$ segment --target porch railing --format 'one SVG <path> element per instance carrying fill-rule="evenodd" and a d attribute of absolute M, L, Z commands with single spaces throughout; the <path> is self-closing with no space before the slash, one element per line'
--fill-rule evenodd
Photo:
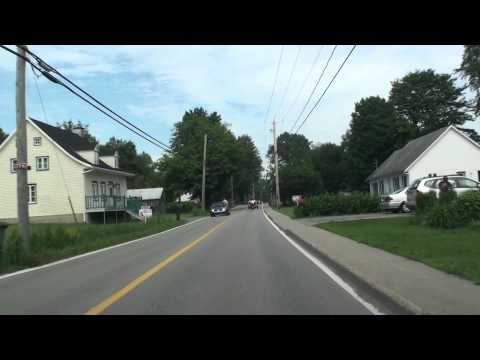
<path fill-rule="evenodd" d="M 126 197 L 122 196 L 117 196 L 100 195 L 96 196 L 85 196 L 86 204 L 86 209 L 95 209 L 116 210 L 124 210 L 126 207 Z"/>

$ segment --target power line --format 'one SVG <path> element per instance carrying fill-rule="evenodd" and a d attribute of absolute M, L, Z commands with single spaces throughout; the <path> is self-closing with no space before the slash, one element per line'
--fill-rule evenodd
<path fill-rule="evenodd" d="M 308 118 L 312 113 L 314 110 L 318 105 L 329 88 L 341 70 L 352 53 L 357 46 L 358 45 L 354 45 L 339 68 L 324 91 L 320 97 L 301 124 L 297 129 L 295 133 L 297 133 L 304 124 Z"/>
<path fill-rule="evenodd" d="M 271 97 L 270 98 L 269 103 L 264 121 L 264 123 L 266 123 L 270 110 L 272 101 L 274 94 L 278 78 L 278 76 L 280 65 L 282 58 L 284 49 L 284 45 L 282 45 L 282 46 L 278 63 L 277 64 L 276 72 L 275 76 L 274 85 L 272 91 Z"/>
<path fill-rule="evenodd" d="M 338 46 L 339 45 L 335 45 L 323 69 L 321 74 L 316 83 L 315 86 L 310 94 L 308 99 L 297 118 L 295 122 L 290 131 L 291 132 L 303 114 L 307 107 L 317 88 L 328 66 L 330 61 L 333 56 L 335 51 Z"/>
<path fill-rule="evenodd" d="M 310 76 L 310 75 L 314 68 L 321 54 L 324 47 L 324 45 L 322 45 L 319 50 L 307 74 L 301 86 L 299 91 L 296 96 L 295 99 L 289 107 L 284 116 L 282 120 L 282 124 L 294 106 L 295 106 L 299 98 L 299 97 L 303 90 Z"/>
<path fill-rule="evenodd" d="M 23 56 L 5 46 L 0 45 L 0 47 L 19 57 L 23 59 L 27 62 L 34 68 L 38 70 L 42 75 L 52 82 L 61 85 L 78 97 L 104 114 L 116 122 L 129 130 L 139 136 L 145 140 L 167 152 L 171 152 L 168 146 L 157 140 L 155 138 L 148 134 L 147 135 L 152 138 L 159 143 L 156 143 L 152 141 L 133 129 L 123 123 L 102 109 L 97 106 L 81 95 L 76 92 L 63 82 L 55 77 L 46 70 L 40 68 L 34 64 L 32 62 L 29 58 Z M 47 64 L 40 59 L 40 64 L 44 66 L 45 69 L 50 69 L 50 71 L 56 71 L 52 67 Z M 106 106 L 102 105 L 103 106 L 108 109 Z M 131 125 L 136 128 L 133 124 Z M 144 131 L 140 129 L 140 131 Z"/>
<path fill-rule="evenodd" d="M 52 71 L 59 75 L 63 79 L 90 98 L 91 99 L 128 124 L 152 139 L 157 142 L 166 147 L 169 148 L 169 146 L 147 133 L 123 117 L 101 102 L 70 80 L 56 69 L 47 63 L 37 55 L 30 50 L 26 49 L 27 53 L 34 57 L 38 64 L 47 71 Z"/>
<path fill-rule="evenodd" d="M 291 82 L 292 77 L 296 67 L 297 63 L 302 47 L 300 44 L 294 63 L 288 79 L 286 87 L 284 92 L 278 109 L 277 114 L 279 113 L 283 105 L 284 100 L 286 95 L 288 91 L 289 86 Z"/>

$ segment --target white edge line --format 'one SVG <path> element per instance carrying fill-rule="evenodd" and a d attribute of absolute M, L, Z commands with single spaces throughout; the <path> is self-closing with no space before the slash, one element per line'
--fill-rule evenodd
<path fill-rule="evenodd" d="M 262 206 L 262 210 L 265 217 L 276 230 L 285 238 L 298 250 L 318 267 L 325 273 L 336 283 L 366 308 L 374 315 L 385 315 L 378 310 L 375 306 L 361 298 L 351 286 L 349 285 L 318 259 L 305 250 L 301 247 L 293 240 L 287 235 L 266 215 L 264 210 Z"/>
<path fill-rule="evenodd" d="M 116 248 L 129 245 L 137 242 L 161 235 L 188 225 L 204 220 L 208 219 L 208 217 L 204 217 L 182 225 L 171 228 L 162 232 L 149 235 L 145 237 L 133 240 L 119 244 L 96 250 L 86 253 L 53 262 L 36 267 L 25 269 L 15 272 L 7 274 L 0 276 L 0 280 L 22 274 L 46 268 L 78 259 L 110 250 Z"/>

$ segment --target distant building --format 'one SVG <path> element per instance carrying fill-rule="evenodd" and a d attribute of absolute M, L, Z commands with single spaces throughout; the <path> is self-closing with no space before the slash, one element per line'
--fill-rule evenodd
<path fill-rule="evenodd" d="M 480 181 L 480 145 L 467 135 L 463 129 L 461 130 L 452 125 L 437 130 L 408 142 L 404 147 L 392 153 L 367 179 L 370 185 L 370 193 L 377 195 L 388 194 L 396 190 L 412 184 L 416 179 L 432 175 L 440 176 L 458 174 Z"/>
<path fill-rule="evenodd" d="M 27 149 L 28 165 L 32 166 L 28 173 L 28 186 L 29 214 L 31 222 L 63 223 L 78 222 L 106 221 L 115 222 L 120 216 L 124 216 L 126 208 L 125 194 L 127 190 L 127 178 L 135 175 L 120 169 L 118 153 L 107 156 L 100 156 L 97 148 L 84 137 L 83 129 L 76 129 L 72 132 L 27 117 Z M 0 146 L 0 220 L 12 223 L 17 222 L 16 173 L 16 134 L 14 131 Z"/>
<path fill-rule="evenodd" d="M 126 194 L 127 198 L 134 198 L 138 199 L 142 201 L 143 206 L 147 206 L 151 207 L 154 212 L 158 211 L 162 209 L 164 204 L 163 197 L 164 188 L 144 188 L 142 189 L 131 189 L 127 190 Z"/>

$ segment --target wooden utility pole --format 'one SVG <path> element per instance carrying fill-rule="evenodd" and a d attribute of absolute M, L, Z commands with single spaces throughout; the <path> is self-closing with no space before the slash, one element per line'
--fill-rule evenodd
<path fill-rule="evenodd" d="M 16 68 L 16 143 L 17 156 L 16 158 L 18 166 L 16 170 L 17 184 L 17 212 L 19 228 L 22 241 L 23 249 L 28 253 L 30 249 L 30 240 L 29 211 L 28 206 L 29 194 L 27 174 L 28 170 L 26 124 L 26 102 L 25 98 L 26 94 L 25 86 L 26 68 L 25 60 L 21 57 L 17 57 Z M 23 46 L 17 46 L 17 51 L 21 56 L 26 57 L 26 52 Z"/>
<path fill-rule="evenodd" d="M 276 202 L 275 206 L 278 207 L 280 206 L 280 198 L 279 179 L 278 158 L 277 146 L 276 127 L 275 118 L 274 118 L 273 122 L 273 126 L 274 146 L 275 166 L 275 170 L 276 190 L 276 197 L 275 202 Z"/>
<path fill-rule="evenodd" d="M 207 134 L 204 134 L 204 140 L 203 159 L 203 166 L 202 185 L 202 210 L 205 211 L 205 190 L 206 170 L 206 154 L 207 138 Z"/>

